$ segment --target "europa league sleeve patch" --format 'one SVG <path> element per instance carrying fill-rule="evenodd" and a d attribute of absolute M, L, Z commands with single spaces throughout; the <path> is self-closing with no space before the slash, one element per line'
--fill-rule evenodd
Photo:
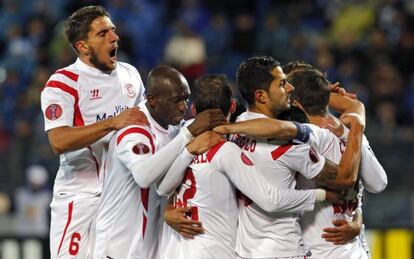
<path fill-rule="evenodd" d="M 243 162 L 245 164 L 249 166 L 252 166 L 253 164 L 253 163 L 242 151 L 241 155 L 241 159 Z"/>
<path fill-rule="evenodd" d="M 309 152 L 309 156 L 311 160 L 315 163 L 319 162 L 319 157 L 315 150 L 311 147 L 310 146 Z"/>
<path fill-rule="evenodd" d="M 134 153 L 138 155 L 142 155 L 146 154 L 150 152 L 150 148 L 145 144 L 143 143 L 139 143 L 135 145 L 134 145 L 132 149 L 133 153 Z"/>
<path fill-rule="evenodd" d="M 52 121 L 55 120 L 59 119 L 62 115 L 62 107 L 58 104 L 52 104 L 48 106 L 45 111 L 45 115 L 47 119 Z"/>

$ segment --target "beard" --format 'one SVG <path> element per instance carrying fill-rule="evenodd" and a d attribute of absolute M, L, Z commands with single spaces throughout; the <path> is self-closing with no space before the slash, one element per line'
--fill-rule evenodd
<path fill-rule="evenodd" d="M 91 46 L 90 49 L 90 56 L 89 61 L 98 69 L 104 72 L 109 74 L 114 68 L 111 66 L 109 66 L 103 62 L 100 61 L 96 52 Z"/>

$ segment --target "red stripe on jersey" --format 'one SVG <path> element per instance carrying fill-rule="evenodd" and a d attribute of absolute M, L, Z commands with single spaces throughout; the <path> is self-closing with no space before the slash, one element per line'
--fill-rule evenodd
<path fill-rule="evenodd" d="M 149 193 L 149 188 L 140 188 L 141 192 L 141 201 L 145 210 L 146 210 L 148 214 Z M 142 234 L 144 238 L 145 236 L 146 229 L 147 223 L 147 217 L 143 211 L 143 217 Z"/>
<path fill-rule="evenodd" d="M 208 151 L 206 155 L 208 162 L 212 162 L 210 161 L 212 160 L 214 156 L 217 152 L 226 142 L 227 141 L 223 141 L 221 142 L 220 142 L 213 147 Z"/>
<path fill-rule="evenodd" d="M 74 203 L 73 201 L 69 203 L 68 208 L 68 216 L 66 224 L 64 230 L 59 246 L 57 253 L 57 255 L 59 255 L 62 244 L 68 228 L 71 222 L 72 215 L 73 209 L 73 203 Z"/>
<path fill-rule="evenodd" d="M 289 150 L 293 145 L 294 144 L 287 144 L 280 146 L 271 152 L 271 153 L 273 160 L 277 160 L 279 158 Z"/>
<path fill-rule="evenodd" d="M 152 149 L 152 153 L 153 155 L 155 151 L 155 147 L 154 142 L 150 133 L 146 130 L 142 128 L 134 127 L 126 130 L 119 135 L 117 139 L 117 145 L 119 145 L 119 144 L 126 135 L 133 133 L 137 133 L 141 134 L 145 136 L 149 139 Z"/>
<path fill-rule="evenodd" d="M 99 164 L 97 159 L 94 154 L 93 155 L 92 149 L 89 145 L 88 148 L 90 151 L 95 163 L 97 171 L 97 175 L 99 179 L 99 172 L 100 174 L 99 169 Z"/>
<path fill-rule="evenodd" d="M 67 70 L 61 69 L 62 70 L 58 70 L 54 73 L 62 74 L 69 78 L 70 79 L 76 82 L 78 81 L 79 75 Z"/>
<path fill-rule="evenodd" d="M 52 81 L 48 81 L 45 87 L 49 87 L 58 88 L 67 93 L 73 96 L 75 100 L 74 105 L 74 126 L 81 126 L 85 125 L 84 121 L 81 114 L 79 107 L 79 96 L 77 90 L 71 87 L 64 83 L 58 81 L 50 80 Z"/>

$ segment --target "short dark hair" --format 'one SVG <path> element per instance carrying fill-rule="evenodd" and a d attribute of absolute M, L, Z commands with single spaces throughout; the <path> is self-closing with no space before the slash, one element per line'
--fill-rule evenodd
<path fill-rule="evenodd" d="M 232 94 L 230 83 L 225 75 L 217 74 L 211 74 L 202 76 L 196 79 L 194 84 L 191 89 L 191 94 L 190 98 L 194 106 L 197 113 L 201 112 L 208 109 L 219 109 L 226 115 L 229 113 L 231 104 Z"/>
<path fill-rule="evenodd" d="M 290 62 L 282 66 L 283 72 L 287 75 L 293 72 L 293 71 L 315 69 L 312 65 L 303 61 L 292 61 L 294 62 Z"/>
<path fill-rule="evenodd" d="M 291 100 L 297 100 L 303 107 L 306 113 L 310 115 L 323 115 L 327 112 L 330 95 L 329 82 L 321 72 L 315 69 L 309 69 L 307 70 L 296 70 L 290 73 L 287 78 L 288 82 L 294 86 L 295 90 L 291 92 Z"/>
<path fill-rule="evenodd" d="M 87 35 L 91 28 L 90 27 L 91 24 L 96 18 L 104 16 L 110 17 L 109 13 L 105 9 L 104 7 L 100 6 L 87 6 L 81 8 L 76 11 L 70 16 L 68 18 L 65 23 L 65 33 L 68 40 L 76 52 L 78 52 L 75 45 L 77 41 L 87 39 Z"/>
<path fill-rule="evenodd" d="M 260 89 L 269 90 L 271 83 L 275 78 L 271 73 L 274 68 L 280 66 L 280 63 L 273 58 L 268 56 L 260 56 L 258 57 L 252 57 L 241 63 L 237 70 L 236 76 L 237 86 L 239 91 L 241 95 L 249 105 L 253 105 L 255 102 L 255 91 Z"/>

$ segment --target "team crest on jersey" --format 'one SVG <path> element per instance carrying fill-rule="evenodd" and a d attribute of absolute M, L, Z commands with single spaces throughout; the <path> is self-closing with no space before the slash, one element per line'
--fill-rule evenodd
<path fill-rule="evenodd" d="M 130 98 L 134 98 L 136 95 L 136 91 L 133 85 L 129 83 L 125 84 L 127 85 L 124 85 L 125 92 L 126 92 L 128 97 Z"/>
<path fill-rule="evenodd" d="M 150 149 L 146 144 L 142 143 L 137 143 L 139 144 L 134 145 L 132 149 L 132 150 L 135 154 L 140 155 L 146 154 L 150 152 Z"/>
<path fill-rule="evenodd" d="M 319 158 L 318 155 L 315 150 L 311 147 L 309 150 L 309 156 L 311 160 L 315 163 L 319 162 Z"/>
<path fill-rule="evenodd" d="M 61 117 L 62 113 L 62 107 L 58 104 L 51 104 L 46 108 L 45 113 L 46 118 L 53 121 Z"/>
<path fill-rule="evenodd" d="M 249 166 L 252 166 L 253 164 L 253 163 L 242 151 L 241 155 L 241 159 L 243 162 L 245 164 Z"/>

